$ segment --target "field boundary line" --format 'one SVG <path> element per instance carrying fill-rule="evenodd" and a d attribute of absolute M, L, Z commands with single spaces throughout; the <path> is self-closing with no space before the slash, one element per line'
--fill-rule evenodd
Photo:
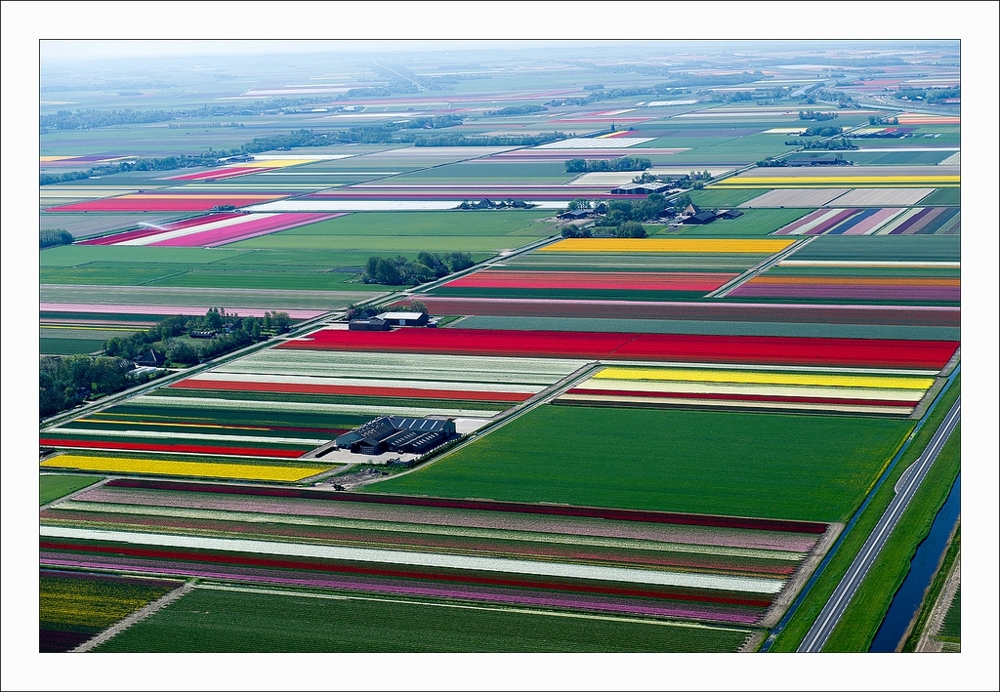
<path fill-rule="evenodd" d="M 757 626 L 765 629 L 770 628 L 777 624 L 786 611 L 794 601 L 799 592 L 815 572 L 844 529 L 844 523 L 830 523 L 827 529 L 807 556 L 800 564 L 791 578 L 787 581 L 785 586 L 775 599 L 771 606 L 758 623 Z M 761 638 L 760 645 L 766 639 L 766 635 Z"/>
<path fill-rule="evenodd" d="M 767 258 L 761 262 L 707 295 L 704 298 L 725 298 L 731 292 L 745 283 L 788 257 L 815 240 L 819 236 L 811 236 L 803 240 L 794 243 L 784 250 Z"/>
<path fill-rule="evenodd" d="M 195 579 L 186 582 L 181 586 L 116 623 L 89 640 L 72 649 L 69 653 L 85 653 L 106 642 L 137 623 L 145 619 L 191 592 L 195 585 Z"/>
<path fill-rule="evenodd" d="M 602 366 L 601 361 L 591 361 L 562 379 L 539 392 L 517 406 L 502 412 L 483 427 L 469 434 L 467 438 L 463 440 L 450 449 L 427 462 L 387 477 L 379 477 L 356 484 L 354 488 L 400 477 L 428 467 L 464 448 L 464 447 L 477 441 L 480 437 L 498 429 L 554 398 L 585 378 Z"/>

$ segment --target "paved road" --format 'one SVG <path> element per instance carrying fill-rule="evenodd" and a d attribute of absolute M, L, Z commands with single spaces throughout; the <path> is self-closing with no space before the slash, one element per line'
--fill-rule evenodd
<path fill-rule="evenodd" d="M 961 400 L 959 396 L 920 457 L 913 465 L 914 469 L 900 486 L 896 495 L 870 535 L 797 650 L 801 652 L 820 652 L 871 568 L 944 445 L 960 420 Z"/>

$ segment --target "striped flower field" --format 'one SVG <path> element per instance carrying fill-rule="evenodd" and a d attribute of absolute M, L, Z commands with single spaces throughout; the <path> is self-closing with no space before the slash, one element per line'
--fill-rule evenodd
<path fill-rule="evenodd" d="M 109 569 L 147 575 L 215 579 L 252 584 L 315 588 L 345 592 L 417 597 L 453 602 L 508 605 L 752 626 L 775 617 L 809 555 L 826 544 L 829 526 L 816 523 L 475 501 L 461 501 L 197 483 L 117 479 L 42 511 L 40 547 L 43 568 Z"/>
<path fill-rule="evenodd" d="M 330 329 L 322 329 L 306 336 L 286 341 L 274 350 L 356 351 L 491 356 L 556 357 L 601 360 L 797 365 L 844 367 L 878 367 L 927 370 L 935 372 L 944 366 L 958 347 L 958 342 L 942 341 L 776 337 L 707 336 L 683 334 L 657 334 L 496 330 L 468 330 L 456 328 L 431 330 L 404 329 L 387 332 L 364 332 Z"/>
<path fill-rule="evenodd" d="M 181 581 L 89 573 L 64 570 L 50 570 L 42 568 L 39 574 L 39 651 L 43 653 L 69 651 L 89 640 L 114 623 L 181 586 Z"/>
<path fill-rule="evenodd" d="M 82 245 L 149 246 L 162 247 L 217 247 L 231 243 L 327 220 L 341 216 L 340 214 L 215 214 L 167 224 L 157 227 L 137 229 L 81 242 Z"/>
<path fill-rule="evenodd" d="M 456 418 L 459 432 L 471 432 L 502 411 L 527 400 L 582 367 L 586 361 L 553 358 L 485 357 L 462 355 L 404 355 L 396 353 L 350 352 L 324 353 L 287 349 L 267 349 L 136 397 L 127 402 L 42 431 L 39 443 L 50 448 L 148 454 L 211 455 L 235 460 L 296 459 L 334 440 L 337 436 L 379 415 L 421 416 L 436 415 Z M 143 473 L 173 475 L 182 473 L 172 467 L 146 463 Z M 215 469 L 212 473 L 191 471 L 196 476 L 239 477 L 233 469 Z M 61 456 L 48 465 L 79 469 Z M 260 467 L 251 466 L 246 477 L 265 478 Z M 304 473 L 293 479 L 284 474 L 282 480 L 296 480 L 313 474 Z M 91 470 L 115 471 L 105 459 L 103 468 Z"/>
<path fill-rule="evenodd" d="M 934 234 L 951 235 L 960 233 L 960 210 L 956 208 L 938 207 L 894 208 L 872 208 L 864 209 L 818 209 L 776 231 L 772 235 L 891 235 Z"/>
<path fill-rule="evenodd" d="M 861 414 L 910 415 L 935 381 L 929 377 L 888 376 L 883 374 L 855 374 L 717 369 L 607 367 L 557 398 L 556 403 L 564 404 L 655 407 L 702 407 L 736 409 L 771 409 Z"/>
<path fill-rule="evenodd" d="M 181 461 L 145 458 L 134 458 L 111 456 L 95 456 L 75 454 L 62 454 L 41 463 L 43 468 L 118 474 L 123 473 L 130 474 L 238 480 L 281 482 L 296 482 L 332 470 L 335 466 L 325 465 L 304 466 L 226 463 L 203 461 Z"/>
<path fill-rule="evenodd" d="M 236 193 L 232 194 L 185 192 L 161 192 L 133 193 L 60 205 L 46 210 L 52 212 L 207 212 L 219 206 L 242 207 L 272 201 L 284 196 L 276 194 L 256 193 Z"/>

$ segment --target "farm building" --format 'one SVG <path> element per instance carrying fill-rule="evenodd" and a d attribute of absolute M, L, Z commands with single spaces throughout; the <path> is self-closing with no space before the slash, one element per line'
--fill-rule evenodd
<path fill-rule="evenodd" d="M 353 453 L 375 455 L 387 452 L 423 454 L 456 435 L 455 419 L 438 417 L 414 418 L 387 416 L 381 416 L 357 428 L 336 438 L 336 444 L 339 449 L 349 449 Z"/>
<path fill-rule="evenodd" d="M 135 358 L 133 362 L 140 367 L 150 367 L 157 368 L 162 367 L 165 363 L 165 358 L 164 354 L 152 349 L 149 349 L 139 357 Z"/>
<path fill-rule="evenodd" d="M 355 319 L 349 321 L 348 329 L 352 331 L 387 331 L 391 329 L 391 325 L 385 320 L 378 317 Z"/>
<path fill-rule="evenodd" d="M 733 219 L 738 218 L 743 215 L 743 211 L 736 209 L 730 209 L 718 215 L 718 218 L 729 219 Z"/>
<path fill-rule="evenodd" d="M 717 219 L 717 215 L 711 211 L 701 211 L 683 220 L 683 223 L 688 224 L 702 225 L 710 223 Z"/>
<path fill-rule="evenodd" d="M 591 216 L 593 212 L 588 209 L 574 209 L 558 214 L 557 218 L 561 220 L 580 220 L 585 219 Z"/>
<path fill-rule="evenodd" d="M 662 193 L 669 189 L 670 185 L 663 183 L 627 183 L 611 190 L 611 194 L 622 195 L 647 195 L 655 193 Z"/>
<path fill-rule="evenodd" d="M 427 324 L 428 320 L 428 314 L 420 312 L 387 312 L 379 315 L 375 319 L 380 319 L 392 326 L 423 326 Z"/>

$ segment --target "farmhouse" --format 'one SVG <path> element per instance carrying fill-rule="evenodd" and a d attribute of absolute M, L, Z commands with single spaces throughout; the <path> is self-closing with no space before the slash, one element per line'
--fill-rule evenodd
<path fill-rule="evenodd" d="M 445 442 L 456 434 L 454 418 L 433 417 L 417 418 L 381 416 L 357 428 L 336 438 L 336 444 L 338 449 L 349 449 L 352 453 L 376 455 L 388 452 L 422 454 Z"/>
<path fill-rule="evenodd" d="M 657 193 L 662 193 L 670 188 L 670 185 L 663 183 L 627 183 L 611 190 L 611 194 L 622 195 L 647 195 Z"/>
<path fill-rule="evenodd" d="M 375 319 L 379 319 L 392 326 L 425 326 L 428 322 L 428 314 L 421 312 L 388 312 L 378 315 Z"/>
<path fill-rule="evenodd" d="M 557 218 L 561 220 L 578 220 L 585 219 L 591 216 L 593 212 L 588 209 L 574 209 L 558 214 Z"/>
<path fill-rule="evenodd" d="M 717 215 L 711 211 L 701 211 L 683 220 L 683 223 L 688 224 L 702 225 L 710 223 L 717 219 Z"/>
<path fill-rule="evenodd" d="M 140 367 L 152 367 L 157 368 L 162 367 L 165 363 L 165 358 L 164 354 L 152 349 L 149 349 L 139 357 L 135 358 L 133 362 Z"/>

